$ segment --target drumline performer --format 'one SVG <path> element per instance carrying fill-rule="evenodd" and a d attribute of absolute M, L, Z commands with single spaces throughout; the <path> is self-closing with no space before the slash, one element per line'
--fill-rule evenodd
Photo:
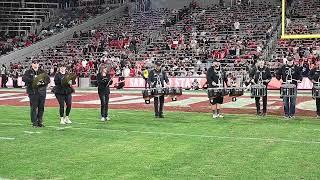
<path fill-rule="evenodd" d="M 288 57 L 285 65 L 284 65 L 277 71 L 276 76 L 277 79 L 280 80 L 281 84 L 293 84 L 295 87 L 295 95 L 297 91 L 297 84 L 302 80 L 302 76 L 300 68 L 298 66 L 294 65 L 293 59 L 290 57 L 289 58 Z M 296 96 L 292 96 L 288 97 L 283 97 L 284 107 L 284 117 L 287 118 L 295 118 L 295 116 Z"/>
<path fill-rule="evenodd" d="M 150 71 L 148 78 L 149 86 L 150 84 L 151 88 L 163 88 L 168 86 L 169 82 L 168 76 L 167 75 L 163 70 L 161 66 L 163 66 L 162 65 L 161 61 L 156 61 L 155 63 L 155 67 L 154 69 Z M 164 100 L 164 95 L 160 95 L 159 97 L 154 97 L 154 105 L 155 117 L 158 118 L 164 118 L 163 114 Z"/>
<path fill-rule="evenodd" d="M 320 90 L 319 88 L 320 86 L 320 61 L 317 61 L 316 63 L 316 67 L 311 70 L 308 77 L 312 81 L 313 85 L 313 91 Z M 313 92 L 313 97 L 316 101 L 316 108 L 317 118 L 320 118 L 320 97 L 316 95 L 320 93 L 320 91 L 318 92 Z"/>
<path fill-rule="evenodd" d="M 47 73 L 43 70 L 39 68 L 39 64 L 37 60 L 33 60 L 32 62 L 31 69 L 27 70 L 23 76 L 22 80 L 25 82 L 26 86 L 26 90 L 29 98 L 31 111 L 30 114 L 32 123 L 34 128 L 43 127 L 44 127 L 43 123 L 44 105 L 45 107 L 46 94 L 47 86 L 50 82 L 50 78 Z"/>
<path fill-rule="evenodd" d="M 250 73 L 251 83 L 253 84 L 257 84 L 264 85 L 266 94 L 262 97 L 262 101 L 263 107 L 262 114 L 260 110 L 261 109 L 260 102 L 261 97 L 255 97 L 255 101 L 257 114 L 259 116 L 265 116 L 267 112 L 267 91 L 268 83 L 271 81 L 272 77 L 270 69 L 265 65 L 265 61 L 261 59 L 261 60 L 258 61 L 255 67 L 254 66 L 252 70 Z"/>
<path fill-rule="evenodd" d="M 59 104 L 60 124 L 70 124 L 72 123 L 69 117 L 71 111 L 72 105 L 72 93 L 74 93 L 75 92 L 72 86 L 75 82 L 76 77 L 75 75 L 71 73 L 67 73 L 65 64 L 61 64 L 59 68 L 59 72 L 55 75 L 54 79 L 55 85 L 53 92 L 54 93 Z M 65 106 L 66 104 L 66 109 L 64 108 Z"/>
<path fill-rule="evenodd" d="M 216 61 L 214 61 L 211 67 L 208 69 L 206 77 L 207 78 L 208 88 L 224 88 L 227 83 L 227 77 L 225 71 L 222 70 L 220 62 Z M 222 96 L 217 96 L 219 97 L 214 97 L 214 98 L 210 100 L 211 105 L 213 113 L 213 118 L 221 118 L 225 117 L 221 114 L 221 106 L 223 103 L 224 97 Z"/>
<path fill-rule="evenodd" d="M 113 81 L 113 77 L 110 76 L 110 68 L 105 65 L 106 64 L 101 64 L 99 69 L 99 73 L 97 74 L 97 78 L 98 92 L 101 104 L 101 120 L 102 122 L 109 121 L 110 119 L 108 112 L 109 102 L 110 89 L 110 85 L 112 85 Z"/>

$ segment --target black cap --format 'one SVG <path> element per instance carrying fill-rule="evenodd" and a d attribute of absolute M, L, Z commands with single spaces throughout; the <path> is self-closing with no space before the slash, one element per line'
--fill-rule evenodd
<path fill-rule="evenodd" d="M 162 62 L 161 61 L 157 61 L 156 60 L 155 65 L 160 66 L 162 65 Z"/>
<path fill-rule="evenodd" d="M 287 61 L 293 61 L 293 58 L 291 57 L 287 57 Z"/>
<path fill-rule="evenodd" d="M 39 61 L 37 60 L 32 60 L 32 64 L 39 64 Z"/>

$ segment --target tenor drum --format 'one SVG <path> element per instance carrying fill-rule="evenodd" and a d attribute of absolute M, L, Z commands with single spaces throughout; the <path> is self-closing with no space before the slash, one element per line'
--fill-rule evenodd
<path fill-rule="evenodd" d="M 175 94 L 175 89 L 171 87 L 169 88 L 164 88 L 164 92 L 166 96 L 174 96 Z"/>
<path fill-rule="evenodd" d="M 296 85 L 292 84 L 283 84 L 282 86 L 281 84 L 280 91 L 280 95 L 281 99 L 283 97 L 292 97 L 297 96 L 297 90 Z"/>
<path fill-rule="evenodd" d="M 172 101 L 177 101 L 177 96 L 181 96 L 182 94 L 182 89 L 181 87 L 175 88 L 177 87 L 172 87 L 168 88 L 165 88 L 165 95 L 171 97 L 172 99 Z"/>
<path fill-rule="evenodd" d="M 238 97 L 243 95 L 244 94 L 244 90 L 241 88 L 233 88 L 235 89 L 231 89 L 229 95 L 229 96 L 234 97 Z"/>
<path fill-rule="evenodd" d="M 174 94 L 177 96 L 181 96 L 182 94 L 182 87 L 177 87 L 175 88 L 174 89 Z"/>
<path fill-rule="evenodd" d="M 151 92 L 152 96 L 158 97 L 164 95 L 165 95 L 165 93 L 166 89 L 164 88 L 154 88 L 154 90 L 153 88 Z"/>
<path fill-rule="evenodd" d="M 312 90 L 312 97 L 315 98 L 320 98 L 320 86 L 314 86 Z"/>
<path fill-rule="evenodd" d="M 257 85 L 252 85 L 251 88 L 251 97 L 262 97 L 266 96 L 267 92 L 266 87 L 265 85 L 255 84 Z"/>
<path fill-rule="evenodd" d="M 224 88 L 209 88 L 207 94 L 208 92 L 208 98 L 211 99 L 218 97 L 224 96 L 228 95 L 228 93 L 226 89 Z"/>
<path fill-rule="evenodd" d="M 152 91 L 150 89 L 146 89 L 142 91 L 143 99 L 144 99 L 146 104 L 150 104 L 150 98 L 151 100 L 153 96 L 152 95 Z"/>

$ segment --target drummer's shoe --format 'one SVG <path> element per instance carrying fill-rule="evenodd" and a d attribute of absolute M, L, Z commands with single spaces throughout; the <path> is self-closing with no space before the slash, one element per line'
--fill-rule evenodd
<path fill-rule="evenodd" d="M 216 115 L 219 117 L 217 118 L 223 118 L 225 117 L 221 114 Z"/>
<path fill-rule="evenodd" d="M 294 115 L 289 117 L 292 119 L 295 119 L 295 116 Z"/>
<path fill-rule="evenodd" d="M 290 117 L 288 115 L 284 115 L 284 119 L 289 119 Z"/>
<path fill-rule="evenodd" d="M 163 113 L 160 113 L 159 116 L 159 118 L 164 118 Z"/>
<path fill-rule="evenodd" d="M 159 118 L 159 114 L 157 113 L 155 113 L 155 118 Z"/>
<path fill-rule="evenodd" d="M 261 116 L 264 117 L 266 116 L 266 113 L 262 113 Z"/>
<path fill-rule="evenodd" d="M 215 119 L 219 117 L 217 114 L 213 114 L 212 118 Z"/>

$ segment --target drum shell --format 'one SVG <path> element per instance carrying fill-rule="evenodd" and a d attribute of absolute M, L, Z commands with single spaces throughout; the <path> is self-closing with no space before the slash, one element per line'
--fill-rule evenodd
<path fill-rule="evenodd" d="M 283 97 L 292 97 L 297 96 L 297 89 L 295 85 L 291 84 L 283 84 L 285 85 L 281 85 L 280 90 L 280 96 Z"/>
<path fill-rule="evenodd" d="M 243 95 L 244 94 L 244 90 L 242 89 L 234 88 L 236 89 L 231 89 L 229 93 L 229 96 L 234 97 L 238 97 Z"/>
<path fill-rule="evenodd" d="M 251 97 L 261 97 L 266 96 L 267 92 L 266 86 L 264 85 L 255 85 L 251 86 Z"/>
<path fill-rule="evenodd" d="M 143 90 L 142 93 L 144 99 L 147 100 L 152 98 L 152 91 L 149 89 L 145 89 L 147 90 Z"/>
<path fill-rule="evenodd" d="M 218 88 L 210 88 L 210 90 L 209 88 L 207 92 L 208 94 L 208 98 L 210 99 L 218 97 L 222 97 L 228 95 L 228 91 L 226 89 Z"/>
<path fill-rule="evenodd" d="M 176 87 L 178 88 L 174 88 L 174 95 L 179 96 L 183 95 L 182 94 L 182 87 Z"/>
<path fill-rule="evenodd" d="M 154 90 L 153 88 L 151 92 L 152 96 L 156 96 L 156 97 L 160 96 L 165 95 L 165 88 L 155 88 Z"/>
<path fill-rule="evenodd" d="M 320 98 L 320 87 L 318 86 L 314 86 L 312 90 L 312 97 L 315 98 Z"/>

